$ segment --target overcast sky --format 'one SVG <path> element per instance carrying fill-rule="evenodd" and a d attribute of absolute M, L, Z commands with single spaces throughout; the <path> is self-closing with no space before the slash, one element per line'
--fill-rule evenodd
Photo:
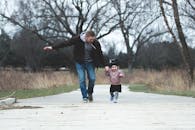
<path fill-rule="evenodd" d="M 126 52 L 126 49 L 125 44 L 120 31 L 115 31 L 113 32 L 107 36 L 105 37 L 101 40 L 100 40 L 104 51 L 105 51 L 107 47 L 113 44 L 115 44 L 115 45 L 117 52 L 122 51 L 122 52 Z M 6 15 L 11 15 L 14 9 L 17 9 L 17 4 L 16 4 L 18 0 L 8 0 L 7 6 L 8 4 Z M 186 33 L 190 35 L 191 35 L 189 39 L 187 39 L 189 44 L 190 42 L 192 46 L 195 47 L 194 38 L 195 40 L 195 35 L 194 31 L 186 30 L 184 28 L 185 33 L 186 35 Z M 6 24 L 5 28 L 4 28 L 6 32 L 10 35 L 12 35 L 17 31 L 17 27 L 16 29 L 12 24 Z M 156 25 L 156 28 L 160 26 L 158 25 L 161 24 L 161 27 L 164 28 L 162 25 L 163 24 L 162 21 L 164 19 L 159 19 L 159 23 L 158 23 L 152 27 L 155 27 Z M 170 35 L 168 36 L 169 35 L 163 37 L 165 38 L 161 39 L 164 40 L 171 39 Z M 131 42 L 133 40 L 132 38 Z"/>

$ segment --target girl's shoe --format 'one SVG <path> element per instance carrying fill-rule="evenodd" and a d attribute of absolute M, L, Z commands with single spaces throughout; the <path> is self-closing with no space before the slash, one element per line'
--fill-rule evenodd
<path fill-rule="evenodd" d="M 117 99 L 113 99 L 113 103 L 117 103 Z"/>
<path fill-rule="evenodd" d="M 114 99 L 114 96 L 111 96 L 110 99 L 111 103 Z"/>
<path fill-rule="evenodd" d="M 116 103 L 117 103 L 119 94 L 118 92 L 114 92 L 114 97 L 112 98 L 114 98 L 113 102 Z"/>

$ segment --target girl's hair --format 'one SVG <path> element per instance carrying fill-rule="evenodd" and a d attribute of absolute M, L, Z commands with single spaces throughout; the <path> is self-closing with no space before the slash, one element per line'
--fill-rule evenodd
<path fill-rule="evenodd" d="M 118 66 L 119 64 L 118 60 L 116 59 L 111 59 L 110 58 L 109 63 L 110 68 L 113 64 L 114 65 Z"/>

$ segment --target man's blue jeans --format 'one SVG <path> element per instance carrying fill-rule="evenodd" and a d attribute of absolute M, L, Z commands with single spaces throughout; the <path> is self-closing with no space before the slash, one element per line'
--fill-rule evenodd
<path fill-rule="evenodd" d="M 76 63 L 76 68 L 78 75 L 80 86 L 80 88 L 82 95 L 83 98 L 87 98 L 88 96 L 88 94 L 92 94 L 93 92 L 93 90 L 96 78 L 95 75 L 95 68 L 93 62 L 87 62 L 83 63 Z M 87 91 L 86 78 L 86 73 L 87 71 L 88 83 L 88 89 Z"/>

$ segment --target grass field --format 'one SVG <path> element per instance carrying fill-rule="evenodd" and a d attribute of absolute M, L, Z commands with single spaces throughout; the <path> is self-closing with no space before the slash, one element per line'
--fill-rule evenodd
<path fill-rule="evenodd" d="M 30 98 L 35 97 L 45 96 L 59 94 L 59 93 L 63 93 L 72 91 L 79 88 L 78 87 L 78 86 L 69 85 L 67 86 L 62 86 L 50 88 L 33 89 L 21 89 L 15 90 L 5 91 L 1 91 L 0 94 L 0 98 L 2 98 L 12 94 L 13 93 L 15 94 L 11 97 L 16 97 L 18 99 Z"/>
<path fill-rule="evenodd" d="M 130 92 L 131 91 L 138 92 L 153 93 L 159 94 L 170 95 L 186 96 L 195 98 L 195 91 L 193 90 L 156 90 L 153 88 L 143 84 L 133 84 L 129 85 Z"/>
<path fill-rule="evenodd" d="M 39 96 L 43 96 L 66 92 L 74 90 L 79 87 L 78 83 L 78 79 L 75 74 L 68 71 L 47 71 L 34 73 L 30 73 L 21 71 L 9 70 L 10 71 L 0 70 L 0 97 L 4 97 L 10 94 L 15 91 L 16 92 L 14 96 L 18 98 L 27 98 Z M 150 92 L 154 93 L 169 94 L 186 96 L 190 96 L 194 97 L 195 93 L 195 82 L 189 89 L 189 85 L 187 77 L 183 70 L 164 70 L 160 71 L 150 70 L 144 70 L 140 69 L 134 70 L 130 73 L 125 68 L 124 70 L 125 76 L 122 80 L 122 84 L 130 84 L 130 89 L 133 91 Z M 109 84 L 109 78 L 105 76 L 104 69 L 100 68 L 96 70 L 96 84 Z"/>

